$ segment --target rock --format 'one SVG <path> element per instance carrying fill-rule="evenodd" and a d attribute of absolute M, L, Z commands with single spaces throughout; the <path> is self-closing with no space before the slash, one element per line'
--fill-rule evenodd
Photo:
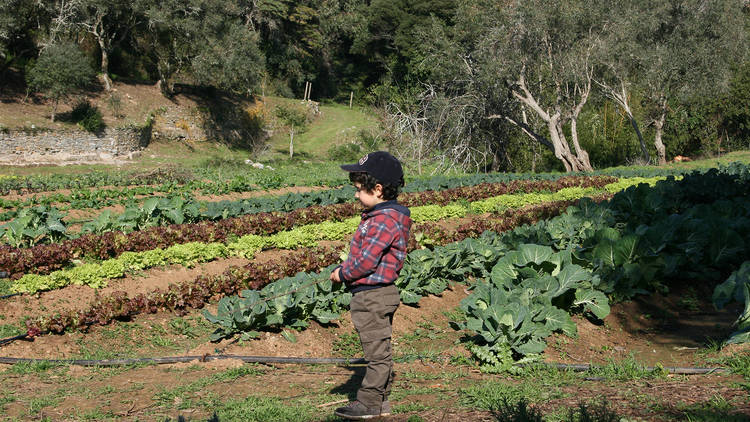
<path fill-rule="evenodd" d="M 263 169 L 265 166 L 261 163 L 254 163 L 253 162 L 252 167 L 259 169 Z"/>

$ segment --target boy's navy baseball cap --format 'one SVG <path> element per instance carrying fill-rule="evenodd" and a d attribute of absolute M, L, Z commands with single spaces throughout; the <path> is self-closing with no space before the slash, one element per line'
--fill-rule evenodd
<path fill-rule="evenodd" d="M 340 165 L 343 170 L 350 172 L 366 172 L 382 183 L 394 186 L 402 186 L 403 182 L 403 172 L 401 164 L 393 155 L 385 151 L 378 151 L 367 154 L 363 157 L 355 164 Z"/>

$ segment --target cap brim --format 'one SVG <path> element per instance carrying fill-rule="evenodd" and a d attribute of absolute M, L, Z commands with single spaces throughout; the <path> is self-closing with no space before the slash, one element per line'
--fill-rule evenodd
<path fill-rule="evenodd" d="M 342 165 L 339 167 L 343 170 L 350 172 L 363 172 L 365 171 L 361 165 L 357 164 L 348 164 L 346 165 Z"/>

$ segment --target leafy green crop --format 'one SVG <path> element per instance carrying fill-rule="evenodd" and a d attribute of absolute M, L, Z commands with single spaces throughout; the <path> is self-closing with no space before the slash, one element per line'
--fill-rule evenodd
<path fill-rule="evenodd" d="M 733 300 L 744 304 L 744 310 L 734 324 L 736 329 L 730 336 L 726 343 L 743 343 L 750 342 L 750 261 L 745 261 L 738 270 L 732 273 L 728 279 L 716 287 L 713 294 L 713 301 L 717 309 L 721 309 L 729 302 Z"/>
<path fill-rule="evenodd" d="M 225 297 L 220 300 L 216 316 L 205 310 L 202 314 L 211 322 L 219 326 L 211 336 L 213 342 L 241 332 L 244 339 L 257 337 L 259 328 L 280 327 L 306 328 L 310 319 L 326 324 L 339 318 L 342 312 L 346 310 L 351 300 L 351 293 L 346 292 L 343 283 L 332 283 L 328 277 L 336 265 L 332 265 L 319 273 L 299 273 L 293 277 L 288 277 L 268 285 L 260 290 L 244 290 L 237 296 Z"/>
<path fill-rule="evenodd" d="M 544 193 L 540 192 L 521 194 L 514 194 L 502 195 L 484 200 L 472 202 L 469 209 L 473 213 L 482 214 L 480 213 L 497 212 L 512 208 L 520 208 L 524 206 L 544 202 L 548 202 L 577 199 L 595 194 L 597 191 L 593 188 L 569 187 L 571 188 L 565 188 L 553 193 Z"/>

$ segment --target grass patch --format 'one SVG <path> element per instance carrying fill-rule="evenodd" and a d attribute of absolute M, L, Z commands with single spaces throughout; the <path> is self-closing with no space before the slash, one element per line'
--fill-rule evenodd
<path fill-rule="evenodd" d="M 417 403 L 413 402 L 414 403 L 410 403 L 399 405 L 393 406 L 393 414 L 399 414 L 415 412 L 422 412 L 431 408 L 426 405 L 421 403 Z"/>
<path fill-rule="evenodd" d="M 417 328 L 411 333 L 406 334 L 401 337 L 401 341 L 407 344 L 413 343 L 422 344 L 428 340 L 435 340 L 446 337 L 444 331 L 429 321 L 424 320 L 417 323 Z"/>
<path fill-rule="evenodd" d="M 687 405 L 683 403 L 677 403 L 676 408 L 680 420 L 684 420 L 692 422 L 746 422 L 750 421 L 750 417 L 746 415 L 731 412 L 736 408 L 733 404 L 729 403 L 725 398 L 719 395 L 716 395 L 708 401 Z"/>
<path fill-rule="evenodd" d="M 9 368 L 9 372 L 20 375 L 35 374 L 45 373 L 46 372 L 53 369 L 64 367 L 63 364 L 47 361 L 34 361 L 32 362 L 20 362 L 13 365 Z"/>
<path fill-rule="evenodd" d="M 6 324 L 0 324 L 0 339 L 12 337 L 25 333 L 26 332 L 19 327 L 14 325 Z"/>
<path fill-rule="evenodd" d="M 618 362 L 611 360 L 604 366 L 594 366 L 587 372 L 587 376 L 592 377 L 598 377 L 613 381 L 613 380 L 622 381 L 644 379 L 663 378 L 668 375 L 668 371 L 658 363 L 651 371 L 645 364 L 638 362 L 632 355 L 627 358 Z"/>
<path fill-rule="evenodd" d="M 0 279 L 0 296 L 2 296 L 9 295 L 13 293 L 11 289 L 13 282 L 11 279 L 7 278 L 2 278 L 4 279 Z"/>
<path fill-rule="evenodd" d="M 213 420 L 217 420 L 221 421 L 228 420 L 243 420 L 263 422 L 265 421 L 272 422 L 293 422 L 309 420 L 320 420 L 315 408 L 311 406 L 300 405 L 292 401 L 268 397 L 255 397 L 251 396 L 243 399 L 231 400 L 222 403 L 215 413 Z"/>
<path fill-rule="evenodd" d="M 58 397 L 46 396 L 38 396 L 40 397 L 35 397 L 29 400 L 28 410 L 27 408 L 28 413 L 32 415 L 36 414 L 43 409 L 47 407 L 55 406 L 61 402 L 62 398 Z"/>
<path fill-rule="evenodd" d="M 489 381 L 466 388 L 459 389 L 459 405 L 473 409 L 490 410 L 496 409 L 502 402 L 516 403 L 522 400 L 532 402 L 536 402 L 564 397 L 563 393 L 550 390 L 539 385 L 526 382 L 518 384 L 513 384 L 506 381 Z"/>
<path fill-rule="evenodd" d="M 399 379 L 410 380 L 455 380 L 465 378 L 469 376 L 468 372 L 459 367 L 457 371 L 446 371 L 444 370 L 437 373 L 428 373 L 411 370 L 407 370 L 398 374 Z"/>
<path fill-rule="evenodd" d="M 231 368 L 214 375 L 200 378 L 187 384 L 176 387 L 172 389 L 165 389 L 155 394 L 154 400 L 163 406 L 168 406 L 177 404 L 177 408 L 186 408 L 190 404 L 194 404 L 183 396 L 197 392 L 209 386 L 220 383 L 233 381 L 246 376 L 254 376 L 263 374 L 265 371 L 259 370 L 257 365 L 245 365 L 235 368 Z"/>
<path fill-rule="evenodd" d="M 710 362 L 727 367 L 735 373 L 742 376 L 746 381 L 750 381 L 750 351 L 710 360 Z"/>
<path fill-rule="evenodd" d="M 350 358 L 354 357 L 362 353 L 362 349 L 358 334 L 355 332 L 341 334 L 332 346 L 333 350 L 335 356 Z"/>
<path fill-rule="evenodd" d="M 16 398 L 12 393 L 3 391 L 5 392 L 0 393 L 0 410 L 4 410 L 5 405 L 16 401 Z"/>

